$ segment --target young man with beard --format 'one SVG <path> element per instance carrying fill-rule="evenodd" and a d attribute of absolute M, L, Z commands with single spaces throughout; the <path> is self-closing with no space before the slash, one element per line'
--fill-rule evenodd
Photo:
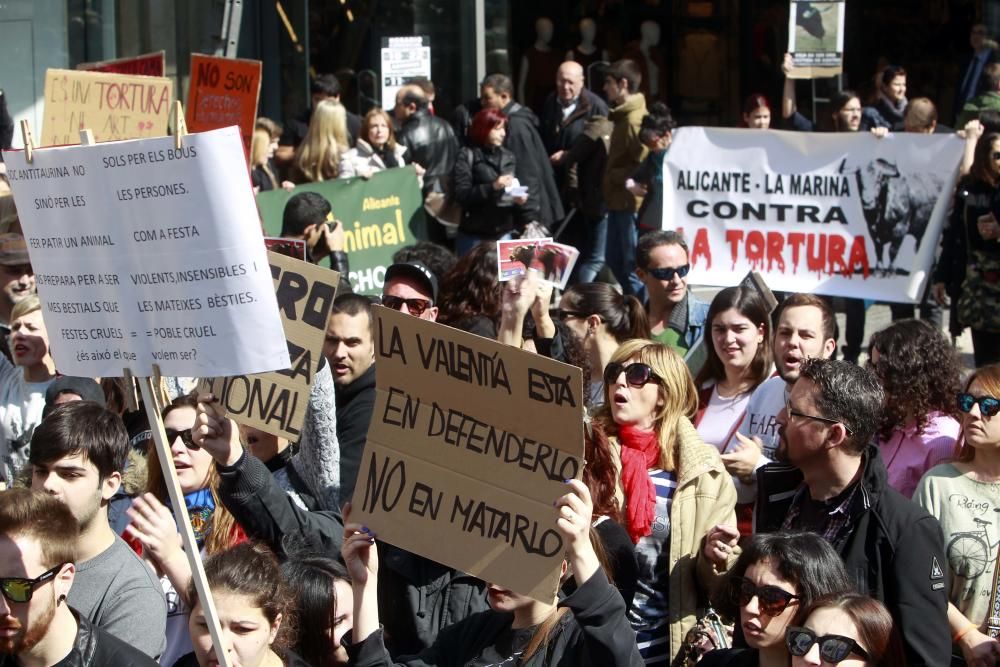
<path fill-rule="evenodd" d="M 757 471 L 758 500 L 755 515 L 756 533 L 805 530 L 822 535 L 843 558 L 848 572 L 861 592 L 881 600 L 892 613 L 906 651 L 908 666 L 950 664 L 951 640 L 947 616 L 946 561 L 941 527 L 933 517 L 889 486 L 887 472 L 876 445 L 871 443 L 881 417 L 884 394 L 874 374 L 848 362 L 810 357 L 797 365 L 797 377 L 777 418 L 779 442 L 776 454 L 781 463 L 770 463 Z"/>
<path fill-rule="evenodd" d="M 37 667 L 153 667 L 156 663 L 146 655 L 94 626 L 70 607 L 67 600 L 74 582 L 78 526 L 76 520 L 64 504 L 45 494 L 25 489 L 13 489 L 0 494 L 0 667 L 30 666 Z"/>
<path fill-rule="evenodd" d="M 69 603 L 83 618 L 153 658 L 160 655 L 165 646 L 167 607 L 160 582 L 123 539 L 114 532 L 108 521 L 108 504 L 120 487 L 129 447 L 127 434 L 120 417 L 90 401 L 77 401 L 60 406 L 51 412 L 33 432 L 29 462 L 32 470 L 31 488 L 56 498 L 68 507 L 79 528 L 74 586 L 69 593 Z"/>

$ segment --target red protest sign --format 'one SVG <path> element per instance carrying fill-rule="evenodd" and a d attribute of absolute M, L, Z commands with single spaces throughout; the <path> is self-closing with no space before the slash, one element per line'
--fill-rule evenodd
<path fill-rule="evenodd" d="M 192 53 L 191 62 L 191 73 L 186 116 L 187 130 L 194 133 L 235 125 L 239 127 L 245 150 L 248 157 L 252 138 L 261 83 L 262 66 L 261 61 L 218 57 Z"/>
<path fill-rule="evenodd" d="M 165 69 L 165 52 L 162 50 L 157 52 L 126 58 L 78 64 L 76 69 L 83 71 L 94 71 L 123 74 L 163 77 Z"/>

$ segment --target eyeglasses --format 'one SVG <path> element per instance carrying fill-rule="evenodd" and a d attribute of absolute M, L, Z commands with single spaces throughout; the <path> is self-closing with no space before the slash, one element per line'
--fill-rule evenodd
<path fill-rule="evenodd" d="M 786 396 L 785 399 L 785 408 L 786 412 L 789 416 L 817 420 L 832 424 L 839 424 L 843 426 L 848 435 L 853 435 L 852 430 L 840 420 L 804 413 L 792 408 L 790 404 L 790 397 Z"/>
<path fill-rule="evenodd" d="M 747 606 L 753 598 L 757 597 L 760 610 L 765 614 L 773 617 L 781 614 L 794 601 L 802 598 L 775 586 L 765 585 L 759 587 L 750 580 L 744 577 L 730 579 L 730 594 L 732 602 L 739 606 Z"/>
<path fill-rule="evenodd" d="M 9 601 L 15 603 L 25 603 L 30 601 L 35 588 L 55 577 L 60 570 L 66 563 L 61 563 L 37 577 L 33 579 L 15 577 L 5 578 L 0 578 L 0 590 L 5 598 Z"/>
<path fill-rule="evenodd" d="M 676 274 L 679 278 L 683 278 L 687 276 L 690 270 L 690 264 L 686 264 L 678 267 L 656 268 L 650 268 L 645 270 L 658 280 L 672 280 Z"/>
<path fill-rule="evenodd" d="M 655 373 L 651 367 L 646 364 L 640 363 L 633 363 L 626 366 L 618 362 L 614 362 L 607 365 L 604 371 L 604 382 L 607 387 L 615 384 L 622 371 L 625 375 L 626 383 L 631 386 L 640 388 L 651 382 L 659 384 L 661 380 Z"/>
<path fill-rule="evenodd" d="M 178 437 L 182 440 L 183 444 L 190 450 L 196 451 L 201 449 L 200 445 L 194 443 L 192 435 L 192 429 L 179 430 L 171 428 L 165 428 L 165 433 L 167 440 L 168 447 L 174 443 Z"/>
<path fill-rule="evenodd" d="M 590 315 L 577 311 L 566 310 L 559 308 L 555 312 L 558 319 L 563 320 L 571 317 L 577 319 L 585 319 Z"/>
<path fill-rule="evenodd" d="M 432 305 L 432 301 L 426 299 L 414 298 L 403 298 L 395 296 L 383 296 L 381 300 L 382 305 L 394 310 L 401 311 L 404 302 L 410 314 L 418 317 L 422 315 L 426 309 Z"/>
<path fill-rule="evenodd" d="M 957 396 L 957 404 L 960 410 L 965 413 L 969 413 L 974 405 L 978 403 L 982 416 L 987 417 L 991 417 L 997 415 L 1000 410 L 1000 399 L 990 396 L 984 396 L 976 397 L 969 393 L 959 393 Z"/>
<path fill-rule="evenodd" d="M 791 655 L 799 657 L 806 655 L 811 649 L 813 645 L 818 643 L 820 656 L 826 662 L 836 664 L 844 660 L 854 653 L 866 661 L 872 660 L 871 656 L 853 639 L 844 636 L 833 634 L 818 636 L 812 631 L 806 628 L 798 627 L 789 627 L 786 633 L 786 645 Z"/>

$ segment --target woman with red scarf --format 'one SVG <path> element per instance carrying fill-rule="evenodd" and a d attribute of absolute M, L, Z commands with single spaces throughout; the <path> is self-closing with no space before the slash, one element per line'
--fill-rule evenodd
<path fill-rule="evenodd" d="M 638 589 L 629 616 L 646 664 L 669 664 L 680 649 L 684 636 L 696 621 L 696 614 L 736 554 L 728 539 L 723 554 L 719 538 L 706 543 L 706 535 L 717 526 L 735 520 L 736 491 L 716 448 L 703 443 L 691 422 L 698 405 L 697 390 L 683 360 L 667 346 L 647 340 L 628 340 L 619 347 L 604 370 L 605 404 L 594 416 L 608 435 L 613 456 L 620 461 L 620 489 L 625 525 L 635 545 L 639 568 Z"/>

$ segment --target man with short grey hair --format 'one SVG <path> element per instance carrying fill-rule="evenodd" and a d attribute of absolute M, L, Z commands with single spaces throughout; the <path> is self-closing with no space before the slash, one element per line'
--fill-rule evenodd
<path fill-rule="evenodd" d="M 804 530 L 822 535 L 837 550 L 860 591 L 883 601 L 894 617 L 904 643 L 908 665 L 946 665 L 950 662 L 951 640 L 947 621 L 948 593 L 944 570 L 947 564 L 940 524 L 931 515 L 887 485 L 887 470 L 873 441 L 886 397 L 873 373 L 846 361 L 812 358 L 805 360 L 778 417 L 779 430 L 778 463 L 768 464 L 757 471 L 758 494 L 755 521 L 755 531 Z"/>

